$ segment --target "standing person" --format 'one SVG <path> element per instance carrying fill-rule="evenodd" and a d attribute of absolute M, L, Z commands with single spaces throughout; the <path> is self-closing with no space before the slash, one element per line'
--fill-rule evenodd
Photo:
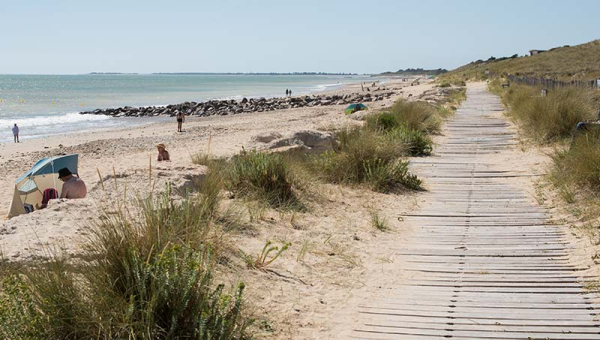
<path fill-rule="evenodd" d="M 83 180 L 78 177 L 74 177 L 68 168 L 63 168 L 58 171 L 59 177 L 58 177 L 63 183 L 60 198 L 73 199 L 85 198 L 87 193 L 87 189 L 85 184 Z"/>
<path fill-rule="evenodd" d="M 182 132 L 182 122 L 183 124 L 185 117 L 185 113 L 184 115 L 183 111 L 179 111 L 176 116 L 177 121 L 178 125 L 178 132 Z"/>
<path fill-rule="evenodd" d="M 292 95 L 292 91 L 290 88 L 289 93 L 290 98 Z"/>
<path fill-rule="evenodd" d="M 286 98 L 289 94 L 289 91 L 290 90 L 286 89 Z"/>
<path fill-rule="evenodd" d="M 15 143 L 19 143 L 19 129 L 16 123 L 15 123 L 12 129 L 13 134 Z"/>

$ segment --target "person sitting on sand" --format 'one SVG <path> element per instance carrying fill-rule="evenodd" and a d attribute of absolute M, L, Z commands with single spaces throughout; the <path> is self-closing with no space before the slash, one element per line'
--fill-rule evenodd
<path fill-rule="evenodd" d="M 185 119 L 185 115 L 183 111 L 179 111 L 176 117 L 178 125 L 178 132 L 182 132 L 182 123 L 183 123 Z"/>
<path fill-rule="evenodd" d="M 161 144 L 156 145 L 158 152 L 157 160 L 160 162 L 161 161 L 170 161 L 170 157 L 169 153 L 166 149 L 165 145 L 161 143 Z"/>
<path fill-rule="evenodd" d="M 61 194 L 60 198 L 72 199 L 76 199 L 85 198 L 87 194 L 87 189 L 85 184 L 83 180 L 78 177 L 74 177 L 71 172 L 68 168 L 63 168 L 59 170 L 58 177 L 63 183 Z"/>

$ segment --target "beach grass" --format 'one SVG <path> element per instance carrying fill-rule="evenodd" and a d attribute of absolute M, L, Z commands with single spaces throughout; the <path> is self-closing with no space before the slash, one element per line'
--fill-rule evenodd
<path fill-rule="evenodd" d="M 544 98 L 540 94 L 541 88 L 522 85 L 514 85 L 504 92 L 503 99 L 508 108 L 509 115 L 520 123 L 530 136 L 542 143 L 549 143 L 571 137 L 578 122 L 594 119 L 597 102 L 592 90 L 570 87 L 551 90 Z"/>
<path fill-rule="evenodd" d="M 594 130 L 586 133 L 582 133 L 575 137 L 568 147 L 563 148 L 559 148 L 552 154 L 553 166 L 551 173 L 552 179 L 556 186 L 560 188 L 568 188 L 573 184 L 590 192 L 600 195 L 600 130 Z"/>
<path fill-rule="evenodd" d="M 229 165 L 227 185 L 228 189 L 237 195 L 249 197 L 259 197 L 268 203 L 271 207 L 280 208 L 285 208 L 302 209 L 303 205 L 294 189 L 301 185 L 291 170 L 289 164 L 282 155 L 275 153 L 265 153 L 254 150 L 246 151 L 244 150 L 233 157 Z"/>
<path fill-rule="evenodd" d="M 390 192 L 401 188 L 420 189 L 421 181 L 414 175 L 408 172 L 408 161 L 402 159 L 407 153 L 407 146 L 387 137 L 383 134 L 364 127 L 342 129 L 336 133 L 337 146 L 333 149 L 311 158 L 312 169 L 322 178 L 330 183 L 353 184 L 368 184 L 373 190 L 381 192 Z"/>
<path fill-rule="evenodd" d="M 81 262 L 54 255 L 47 261 L 21 267 L 4 276 L 0 293 L 0 300 L 4 302 L 0 308 L 0 334 L 3 338 L 18 339 L 35 338 L 56 339 L 111 338 L 162 339 L 192 338 L 205 339 L 240 339 L 248 337 L 245 330 L 250 321 L 242 316 L 242 295 L 245 286 L 241 283 L 229 293 L 225 292 L 225 286 L 213 282 L 214 261 L 220 250 L 219 233 L 213 222 L 215 213 L 215 186 L 190 196 L 177 204 L 172 200 L 170 189 L 154 198 L 141 199 L 132 206 L 111 211 L 102 215 L 85 245 L 82 257 L 88 260 Z"/>
<path fill-rule="evenodd" d="M 439 116 L 435 107 L 428 103 L 420 101 L 413 101 L 399 100 L 393 104 L 388 113 L 396 118 L 400 122 L 406 125 L 409 129 L 423 132 L 424 133 L 439 133 L 441 129 L 442 121 Z"/>
<path fill-rule="evenodd" d="M 508 109 L 507 113 L 521 128 L 527 137 L 539 145 L 554 147 L 550 154 L 552 162 L 548 177 L 560 197 L 568 204 L 581 204 L 580 211 L 590 211 L 588 218 L 597 215 L 595 206 L 599 205 L 600 191 L 600 132 L 597 125 L 592 125 L 589 130 L 575 131 L 577 123 L 595 119 L 600 101 L 600 97 L 597 91 L 581 88 L 571 87 L 549 90 L 546 96 L 541 97 L 541 87 L 522 85 L 512 85 L 508 88 L 502 88 L 503 79 L 495 79 L 488 84 L 490 91 L 501 96 L 503 102 Z"/>

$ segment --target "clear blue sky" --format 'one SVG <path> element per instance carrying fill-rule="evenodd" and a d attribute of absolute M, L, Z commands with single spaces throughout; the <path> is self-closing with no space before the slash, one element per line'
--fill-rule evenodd
<path fill-rule="evenodd" d="M 314 0 L 277 1 L 127 0 L 75 1 L 3 0 L 0 4 L 0 74 L 67 74 L 103 71 L 148 73 L 153 72 L 269 72 L 312 71 L 372 73 L 411 67 L 436 68 L 453 68 L 476 59 L 526 53 L 530 49 L 544 49 L 567 44 L 574 45 L 600 38 L 600 0 L 556 1 L 551 0 L 453 1 Z"/>

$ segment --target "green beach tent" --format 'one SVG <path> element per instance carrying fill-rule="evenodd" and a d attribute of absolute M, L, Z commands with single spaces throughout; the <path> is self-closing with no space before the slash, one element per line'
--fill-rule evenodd
<path fill-rule="evenodd" d="M 360 103 L 356 104 L 352 104 L 348 106 L 345 110 L 345 114 L 348 115 L 353 113 L 357 111 L 365 110 L 369 109 L 364 104 Z"/>

